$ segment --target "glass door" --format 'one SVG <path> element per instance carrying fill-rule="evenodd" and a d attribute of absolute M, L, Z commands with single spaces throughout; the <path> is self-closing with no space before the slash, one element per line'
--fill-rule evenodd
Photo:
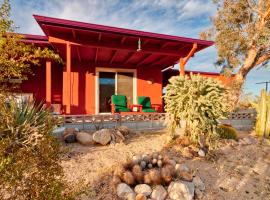
<path fill-rule="evenodd" d="M 99 75 L 99 112 L 102 113 L 111 112 L 111 97 L 114 93 L 115 95 L 115 73 L 113 72 L 100 72 Z"/>
<path fill-rule="evenodd" d="M 111 96 L 115 94 L 120 95 L 124 95 L 127 97 L 127 101 L 128 105 L 132 104 L 133 102 L 133 73 L 127 72 L 99 72 L 99 113 L 110 113 L 111 111 Z"/>

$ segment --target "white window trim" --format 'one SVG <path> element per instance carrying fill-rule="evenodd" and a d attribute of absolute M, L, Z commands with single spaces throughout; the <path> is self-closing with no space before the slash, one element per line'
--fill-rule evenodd
<path fill-rule="evenodd" d="M 114 68 L 110 68 L 96 67 L 95 74 L 95 109 L 95 114 L 100 114 L 99 111 L 99 73 L 102 72 L 112 72 L 116 73 L 116 82 L 117 80 L 117 72 L 128 72 L 133 73 L 133 103 L 135 103 L 137 99 L 137 69 L 132 69 Z M 117 94 L 117 82 L 115 88 Z M 104 114 L 106 114 L 105 112 Z"/>

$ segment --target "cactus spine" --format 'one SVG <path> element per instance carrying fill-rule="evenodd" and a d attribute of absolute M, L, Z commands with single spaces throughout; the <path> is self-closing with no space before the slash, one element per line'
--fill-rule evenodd
<path fill-rule="evenodd" d="M 269 137 L 270 133 L 270 92 L 268 95 L 266 91 L 267 90 L 262 90 L 261 93 L 261 97 L 257 107 L 257 119 L 255 129 L 257 135 L 260 136 Z"/>

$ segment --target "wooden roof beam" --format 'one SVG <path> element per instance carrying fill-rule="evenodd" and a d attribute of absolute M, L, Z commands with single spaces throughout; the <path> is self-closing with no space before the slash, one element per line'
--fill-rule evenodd
<path fill-rule="evenodd" d="M 116 43 L 112 43 L 108 42 L 107 43 L 103 42 L 87 41 L 82 41 L 74 39 L 72 39 L 74 40 L 69 42 L 73 45 L 80 46 L 85 46 L 95 48 L 101 48 L 110 49 L 127 51 L 132 52 L 136 52 L 137 50 L 137 44 L 134 44 L 134 46 L 128 45 L 120 45 Z M 145 47 L 140 51 L 146 53 L 164 55 L 179 56 L 180 52 L 178 51 L 167 50 L 163 50 L 152 48 L 145 48 Z M 59 38 L 49 36 L 49 42 L 54 43 L 66 44 L 68 40 L 64 40 Z"/>

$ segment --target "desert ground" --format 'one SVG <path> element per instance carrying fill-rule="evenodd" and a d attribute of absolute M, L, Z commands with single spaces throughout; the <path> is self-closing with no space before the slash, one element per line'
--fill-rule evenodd
<path fill-rule="evenodd" d="M 199 175 L 205 184 L 206 188 L 201 199 L 206 200 L 245 200 L 249 199 L 270 200 L 270 141 L 266 139 L 258 139 L 248 132 L 239 132 L 239 141 L 225 140 L 219 141 L 219 148 L 211 152 L 204 157 L 200 157 L 193 152 L 192 148 L 176 142 L 168 144 L 166 143 L 167 133 L 164 131 L 140 132 L 130 134 L 124 143 L 118 143 L 113 145 L 103 146 L 95 145 L 87 146 L 83 146 L 77 143 L 71 144 L 64 144 L 65 152 L 63 155 L 62 164 L 64 169 L 65 177 L 72 189 L 78 193 L 77 199 L 85 200 L 118 199 L 116 193 L 114 185 L 112 183 L 112 173 L 115 166 L 124 163 L 134 155 L 141 154 L 149 154 L 154 152 L 158 152 L 168 155 L 173 158 L 179 163 L 185 163 L 195 174 Z"/>

